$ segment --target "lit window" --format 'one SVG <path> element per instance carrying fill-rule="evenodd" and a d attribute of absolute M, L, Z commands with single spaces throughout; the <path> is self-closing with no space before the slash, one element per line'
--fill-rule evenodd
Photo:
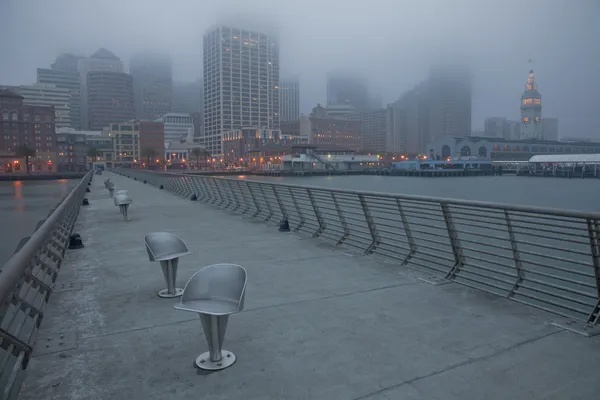
<path fill-rule="evenodd" d="M 538 98 L 534 99 L 534 104 L 541 104 L 541 99 L 536 99 Z"/>

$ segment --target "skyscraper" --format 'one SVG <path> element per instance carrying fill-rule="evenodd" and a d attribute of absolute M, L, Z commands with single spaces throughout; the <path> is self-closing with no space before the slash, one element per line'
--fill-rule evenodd
<path fill-rule="evenodd" d="M 172 91 L 171 110 L 172 112 L 190 114 L 203 112 L 203 94 L 202 83 L 200 79 L 195 82 L 174 82 Z"/>
<path fill-rule="evenodd" d="M 391 105 L 393 112 L 391 116 L 392 120 L 390 127 L 392 131 L 388 137 L 388 149 L 393 148 L 393 152 L 404 152 L 411 157 L 425 152 L 428 143 L 432 142 L 445 135 L 460 137 L 467 137 L 471 132 L 471 89 L 470 72 L 466 69 L 459 67 L 437 67 L 432 70 L 429 78 L 401 96 L 398 100 Z"/>
<path fill-rule="evenodd" d="M 445 135 L 460 137 L 470 136 L 471 128 L 471 93 L 471 75 L 469 70 L 460 66 L 448 66 L 444 65 L 432 68 L 428 82 L 429 128 L 429 138 L 427 142 L 435 140 Z"/>
<path fill-rule="evenodd" d="M 136 113 L 138 119 L 156 119 L 171 111 L 171 99 L 173 87 L 172 78 L 172 64 L 171 60 L 167 55 L 151 53 L 139 54 L 132 58 L 130 64 L 130 73 L 133 78 Z"/>
<path fill-rule="evenodd" d="M 114 54 L 107 49 L 101 48 L 90 57 L 88 58 L 82 58 L 79 60 L 78 67 L 81 79 L 81 96 L 83 100 L 81 103 L 81 116 L 82 126 L 85 130 L 90 128 L 90 123 L 89 119 L 90 113 L 88 101 L 89 99 L 87 84 L 87 76 L 89 72 L 100 72 L 104 71 L 109 72 L 115 72 L 122 73 L 124 70 L 123 62 Z"/>
<path fill-rule="evenodd" d="M 364 111 L 370 109 L 370 102 L 367 83 L 365 79 L 359 76 L 350 73 L 338 71 L 328 73 L 327 80 L 327 105 L 350 105 L 354 107 L 359 111 Z"/>
<path fill-rule="evenodd" d="M 289 79 L 287 80 L 282 80 L 280 84 L 280 112 L 281 116 L 280 121 L 283 122 L 294 121 L 300 118 L 300 108 L 299 104 L 300 102 L 299 83 L 297 79 Z"/>
<path fill-rule="evenodd" d="M 81 114 L 81 83 L 80 74 L 76 71 L 53 69 L 37 68 L 37 83 L 54 85 L 58 88 L 69 90 L 70 98 L 69 104 L 70 112 L 70 127 L 80 131 L 82 127 Z"/>
<path fill-rule="evenodd" d="M 124 64 L 115 54 L 106 49 L 102 48 L 88 58 L 81 58 L 78 65 L 82 80 L 82 82 L 86 82 L 87 78 L 86 77 L 88 72 L 93 71 L 101 71 L 124 72 Z"/>
<path fill-rule="evenodd" d="M 275 38 L 264 33 L 223 26 L 218 26 L 205 33 L 203 43 L 204 85 L 204 144 L 214 154 L 222 154 L 222 136 L 224 132 L 244 128 L 279 129 L 280 118 L 279 111 L 279 48 Z"/>
<path fill-rule="evenodd" d="M 91 71 L 87 73 L 87 95 L 89 126 L 91 130 L 101 130 L 110 124 L 124 122 L 135 118 L 135 114 L 133 90 L 133 80 L 130 75 L 122 72 L 98 71 Z"/>
<path fill-rule="evenodd" d="M 70 105 L 71 101 L 69 89 L 60 88 L 53 84 L 38 84 L 31 85 L 23 85 L 19 87 L 19 94 L 24 97 L 23 104 L 28 105 L 53 107 L 55 115 L 55 124 L 57 128 L 64 127 L 71 127 L 72 122 L 71 117 Z"/>
<path fill-rule="evenodd" d="M 428 82 L 421 82 L 412 89 L 405 93 L 395 102 L 390 105 L 391 110 L 389 116 L 389 129 L 392 131 L 388 134 L 387 143 L 387 151 L 394 153 L 403 153 L 411 157 L 422 152 L 429 140 L 429 99 Z"/>
<path fill-rule="evenodd" d="M 57 57 L 55 61 L 51 66 L 51 70 L 57 70 L 73 72 L 79 72 L 79 64 L 80 60 L 85 57 L 64 53 Z"/>

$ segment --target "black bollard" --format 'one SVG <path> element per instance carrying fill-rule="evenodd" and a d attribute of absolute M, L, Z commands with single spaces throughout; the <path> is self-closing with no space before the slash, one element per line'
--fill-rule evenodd
<path fill-rule="evenodd" d="M 160 185 L 159 189 L 164 189 L 163 185 Z"/>
<path fill-rule="evenodd" d="M 84 198 L 82 202 L 82 206 L 89 206 L 90 204 L 88 199 L 86 198 Z"/>
<path fill-rule="evenodd" d="M 148 182 L 145 180 L 142 182 L 145 184 Z"/>
<path fill-rule="evenodd" d="M 280 221 L 279 226 L 279 231 L 282 232 L 290 232 L 290 229 L 289 224 L 287 218 L 284 218 Z"/>
<path fill-rule="evenodd" d="M 69 245 L 68 249 L 80 249 L 84 247 L 81 237 L 79 234 L 75 233 L 70 236 Z"/>
<path fill-rule="evenodd" d="M 133 177 L 135 178 L 133 179 L 137 181 L 137 177 Z"/>
<path fill-rule="evenodd" d="M 197 201 L 197 197 L 196 194 L 192 194 L 190 197 L 190 200 L 193 201 Z"/>
<path fill-rule="evenodd" d="M 86 193 L 90 193 L 91 192 L 89 188 L 86 188 Z"/>

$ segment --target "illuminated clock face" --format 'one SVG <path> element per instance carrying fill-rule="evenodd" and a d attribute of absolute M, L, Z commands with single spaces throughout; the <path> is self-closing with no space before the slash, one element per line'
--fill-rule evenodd
<path fill-rule="evenodd" d="M 540 121 L 540 118 L 541 117 L 537 116 L 535 118 L 535 122 L 537 125 Z"/>
<path fill-rule="evenodd" d="M 530 121 L 529 115 L 528 117 L 527 115 L 522 118 L 522 122 L 525 124 L 528 124 Z"/>

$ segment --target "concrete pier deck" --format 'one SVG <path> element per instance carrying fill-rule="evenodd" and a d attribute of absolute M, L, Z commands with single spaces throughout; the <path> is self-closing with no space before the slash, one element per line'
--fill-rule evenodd
<path fill-rule="evenodd" d="M 456 284 L 436 286 L 421 281 L 419 272 L 367 256 L 360 256 L 321 241 L 278 232 L 277 227 L 179 197 L 138 181 L 108 173 L 94 178 L 89 197 L 91 206 L 82 208 L 75 230 L 84 239 L 85 249 L 68 251 L 57 283 L 68 290 L 53 293 L 43 321 L 37 349 L 40 354 L 63 335 L 63 351 L 37 355 L 29 363 L 29 374 L 21 393 L 20 399 L 158 400 L 185 399 L 342 399 L 462 399 L 597 399 L 600 392 L 600 336 L 586 338 L 549 325 L 559 317 Z M 237 354 L 237 363 L 225 370 L 209 374 L 198 371 L 192 363 L 207 347 L 197 315 L 172 309 L 177 300 L 159 298 L 156 293 L 166 285 L 158 263 L 149 263 L 142 237 L 151 231 L 169 231 L 181 236 L 195 254 L 180 259 L 178 288 L 199 268 L 224 261 L 242 265 L 249 271 L 245 311 L 230 318 L 224 348 Z M 127 189 L 133 199 L 129 222 L 124 222 L 102 182 L 108 174 L 119 189 Z"/>

